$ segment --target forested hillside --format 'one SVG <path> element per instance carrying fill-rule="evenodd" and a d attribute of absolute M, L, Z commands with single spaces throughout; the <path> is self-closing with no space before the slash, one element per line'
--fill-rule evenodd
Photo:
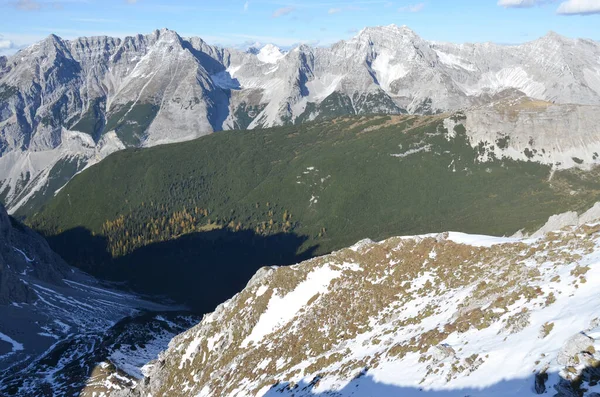
<path fill-rule="evenodd" d="M 96 274 L 134 282 L 139 288 L 171 294 L 176 299 L 189 300 L 188 288 L 197 290 L 199 279 L 209 283 L 231 282 L 241 288 L 258 267 L 270 264 L 286 264 L 344 247 L 364 238 L 382 239 L 390 236 L 452 230 L 506 236 L 522 228 L 535 229 L 551 215 L 568 210 L 587 210 L 597 199 L 600 188 L 596 171 L 569 170 L 552 172 L 549 166 L 533 162 L 496 158 L 484 163 L 477 161 L 483 147 L 471 147 L 459 114 L 452 116 L 374 116 L 352 117 L 263 130 L 221 132 L 189 142 L 144 149 L 130 149 L 114 154 L 74 178 L 41 212 L 29 218 L 29 223 L 47 236 L 52 246 L 71 263 Z M 207 265 L 211 270 L 211 282 L 204 277 Z M 166 278 L 155 277 L 157 271 Z"/>

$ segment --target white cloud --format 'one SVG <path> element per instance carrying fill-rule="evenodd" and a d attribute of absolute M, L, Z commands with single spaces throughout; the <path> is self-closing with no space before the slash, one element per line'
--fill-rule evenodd
<path fill-rule="evenodd" d="M 400 12 L 420 12 L 425 7 L 425 3 L 417 3 L 419 4 L 414 4 L 402 7 L 401 7 L 397 10 Z"/>
<path fill-rule="evenodd" d="M 38 10 L 41 8 L 41 4 L 38 2 L 34 0 L 19 0 L 14 3 L 15 7 L 21 10 L 29 11 Z"/>
<path fill-rule="evenodd" d="M 136 4 L 138 0 L 126 0 L 127 3 L 132 4 Z"/>
<path fill-rule="evenodd" d="M 557 14 L 564 15 L 583 15 L 600 14 L 600 0 L 562 0 L 562 1 L 557 10 Z M 526 8 L 548 4 L 557 2 L 557 0 L 498 0 L 497 5 L 507 8 Z"/>
<path fill-rule="evenodd" d="M 11 55 L 17 51 L 21 46 L 16 45 L 14 41 L 11 40 L 3 35 L 0 34 L 0 56 L 5 56 Z"/>
<path fill-rule="evenodd" d="M 328 14 L 336 14 L 342 12 L 342 9 L 340 8 L 330 8 L 328 12 Z"/>
<path fill-rule="evenodd" d="M 5 50 L 13 48 L 11 47 L 13 46 L 11 41 L 10 40 L 6 40 L 0 39 L 0 50 Z"/>
<path fill-rule="evenodd" d="M 248 1 L 247 0 L 244 4 L 243 8 L 244 12 L 247 12 L 249 9 L 250 2 Z"/>
<path fill-rule="evenodd" d="M 82 3 L 88 3 L 92 0 L 17 0 L 15 1 L 6 1 L 6 3 L 10 5 L 19 10 L 26 11 L 34 11 L 51 9 L 60 10 L 64 9 L 65 5 L 69 4 Z"/>
<path fill-rule="evenodd" d="M 273 18 L 278 18 L 289 14 L 295 11 L 295 7 L 289 6 L 288 7 L 280 8 L 275 11 L 272 15 Z"/>
<path fill-rule="evenodd" d="M 600 0 L 568 0 L 561 3 L 557 11 L 558 14 L 567 15 L 581 15 L 600 14 Z"/>
<path fill-rule="evenodd" d="M 548 0 L 499 0 L 497 5 L 507 8 L 525 8 L 532 7 L 543 4 L 548 2 Z"/>

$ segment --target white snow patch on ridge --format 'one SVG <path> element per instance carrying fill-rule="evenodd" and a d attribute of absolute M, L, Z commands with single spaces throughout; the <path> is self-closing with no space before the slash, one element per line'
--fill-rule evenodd
<path fill-rule="evenodd" d="M 257 55 L 257 57 L 261 62 L 266 63 L 274 64 L 278 62 L 282 58 L 286 55 L 281 52 L 279 48 L 271 44 L 266 44 L 260 51 Z"/>
<path fill-rule="evenodd" d="M 30 263 L 33 262 L 33 259 L 29 258 L 27 254 L 23 251 L 15 247 L 12 248 L 17 252 L 18 252 L 23 256 L 26 261 L 26 262 Z"/>
<path fill-rule="evenodd" d="M 476 69 L 473 65 L 461 58 L 452 54 L 450 54 L 437 50 L 435 50 L 436 53 L 441 63 L 442 63 L 449 67 L 456 68 L 456 67 L 471 71 L 476 71 Z"/>
<path fill-rule="evenodd" d="M 448 232 L 448 240 L 452 241 L 459 244 L 469 245 L 475 247 L 490 247 L 494 245 L 510 243 L 514 243 L 521 242 L 526 243 L 534 240 L 523 240 L 518 238 L 496 237 L 492 236 L 476 235 L 462 233 L 456 232 Z"/>
<path fill-rule="evenodd" d="M 519 243 L 530 244 L 536 241 L 536 238 L 524 239 L 516 237 L 499 237 L 483 235 L 468 234 L 457 232 L 447 232 L 445 233 L 434 233 L 412 236 L 401 236 L 400 239 L 415 239 L 419 240 L 427 238 L 438 238 L 442 237 L 457 244 L 467 245 L 475 247 L 490 247 L 496 245 L 510 243 Z M 367 245 L 370 240 L 366 240 Z M 362 243 L 360 241 L 357 245 Z"/>
<path fill-rule="evenodd" d="M 242 342 L 241 347 L 246 347 L 252 342 L 256 343 L 265 337 L 291 321 L 299 310 L 304 307 L 313 296 L 319 293 L 327 292 L 331 281 L 338 277 L 342 272 L 334 270 L 329 266 L 325 266 L 308 274 L 306 280 L 302 282 L 291 292 L 281 297 L 274 294 L 270 300 L 267 309 L 261 316 L 248 337 Z"/>
<path fill-rule="evenodd" d="M 256 293 L 255 293 L 257 297 L 260 296 L 261 296 L 268 290 L 268 286 L 266 285 L 262 285 L 257 289 Z"/>

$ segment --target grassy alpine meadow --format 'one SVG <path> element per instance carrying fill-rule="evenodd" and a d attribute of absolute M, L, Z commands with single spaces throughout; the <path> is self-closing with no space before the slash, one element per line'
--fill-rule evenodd
<path fill-rule="evenodd" d="M 542 225 L 550 215 L 570 210 L 585 210 L 599 199 L 600 183 L 596 171 L 558 171 L 550 180 L 551 167 L 537 163 L 498 159 L 484 163 L 477 161 L 480 148 L 472 148 L 461 124 L 450 135 L 443 125 L 444 116 L 402 116 L 356 116 L 262 130 L 219 132 L 193 141 L 142 149 L 129 149 L 116 153 L 78 175 L 39 212 L 28 217 L 28 222 L 48 237 L 52 247 L 73 264 L 97 274 L 125 277 L 123 269 L 144 266 L 139 262 L 152 261 L 159 267 L 157 255 L 166 267 L 173 261 L 189 261 L 176 244 L 196 238 L 211 246 L 215 263 L 219 263 L 220 249 L 230 252 L 230 244 L 239 236 L 249 244 L 238 252 L 253 257 L 256 266 L 280 264 L 337 250 L 365 238 L 377 240 L 396 235 L 409 235 L 451 230 L 478 234 L 509 235 L 523 228 L 531 230 Z"/>

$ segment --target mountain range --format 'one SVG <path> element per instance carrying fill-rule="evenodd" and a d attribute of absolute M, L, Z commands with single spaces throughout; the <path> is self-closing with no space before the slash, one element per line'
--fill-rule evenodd
<path fill-rule="evenodd" d="M 27 213 L 35 210 L 80 170 L 121 149 L 184 141 L 220 130 L 277 126 L 342 115 L 378 113 L 397 114 L 431 114 L 484 105 L 505 96 L 507 91 L 558 104 L 600 105 L 600 44 L 592 40 L 569 39 L 554 33 L 521 45 L 506 46 L 489 43 L 460 45 L 426 41 L 406 27 L 390 26 L 364 29 L 353 38 L 322 49 L 301 45 L 287 52 L 269 44 L 254 52 L 211 46 L 199 38 L 182 38 L 176 32 L 166 29 L 126 38 L 94 37 L 66 41 L 54 35 L 0 62 L 0 196 L 11 212 Z"/>

